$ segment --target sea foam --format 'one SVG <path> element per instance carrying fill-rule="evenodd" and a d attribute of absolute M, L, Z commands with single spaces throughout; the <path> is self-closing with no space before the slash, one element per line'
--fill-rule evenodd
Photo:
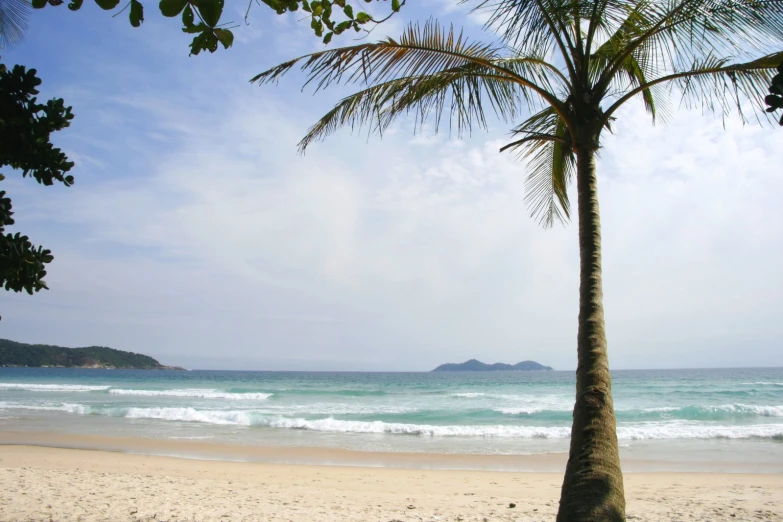
<path fill-rule="evenodd" d="M 33 404 L 16 403 L 12 402 L 0 401 L 0 410 L 21 410 L 44 411 L 57 411 L 76 414 L 85 415 L 92 413 L 92 408 L 86 405 L 67 403 L 55 403 Z"/>
<path fill-rule="evenodd" d="M 229 400 L 246 400 L 253 401 L 266 400 L 274 394 L 269 393 L 251 393 L 227 392 L 214 389 L 181 389 L 159 390 L 123 389 L 110 388 L 109 393 L 118 395 L 141 396 L 185 397 L 190 398 L 224 399 Z"/>
<path fill-rule="evenodd" d="M 29 391 L 63 392 L 80 392 L 101 391 L 109 389 L 111 386 L 80 385 L 60 384 L 10 383 L 0 383 L 0 389 L 13 389 Z"/>
<path fill-rule="evenodd" d="M 471 437 L 525 439 L 565 439 L 569 437 L 571 429 L 567 426 L 469 425 L 443 425 L 399 423 L 337 419 L 330 417 L 318 419 L 272 415 L 253 410 L 202 410 L 190 407 L 112 408 L 97 408 L 84 405 L 65 403 L 57 405 L 28 405 L 0 402 L 0 409 L 24 409 L 58 411 L 83 415 L 95 415 L 176 422 L 188 422 L 218 425 L 252 426 L 337 433 L 358 433 L 425 436 L 430 437 Z M 704 439 L 783 438 L 783 424 L 721 425 L 683 420 L 631 423 L 617 427 L 618 438 L 622 440 Z"/>
<path fill-rule="evenodd" d="M 733 414 L 746 415 L 754 415 L 768 417 L 783 417 L 783 405 L 779 406 L 773 405 L 752 405 L 740 403 L 733 404 L 694 406 L 670 407 L 656 407 L 639 410 L 642 414 L 655 413 L 663 413 L 671 415 L 680 414 L 687 416 L 694 416 L 716 414 L 724 414 L 728 416 Z M 617 412 L 620 415 L 625 412 L 633 412 L 638 410 L 624 410 L 618 409 Z"/>
<path fill-rule="evenodd" d="M 249 413 L 245 411 L 229 410 L 224 411 L 218 410 L 197 410 L 191 407 L 173 407 L 141 408 L 136 407 L 128 408 L 123 414 L 117 415 L 135 419 L 150 419 L 171 421 L 197 422 L 221 425 L 244 425 L 248 426 L 253 424 L 252 419 Z"/>
<path fill-rule="evenodd" d="M 729 426 L 721 425 L 709 425 L 702 423 L 692 423 L 685 421 L 681 423 L 674 422 L 646 423 L 638 425 L 629 425 L 618 427 L 617 432 L 619 439 L 632 440 L 693 439 L 736 439 L 763 438 L 780 439 L 783 435 L 783 425 L 779 424 Z"/>

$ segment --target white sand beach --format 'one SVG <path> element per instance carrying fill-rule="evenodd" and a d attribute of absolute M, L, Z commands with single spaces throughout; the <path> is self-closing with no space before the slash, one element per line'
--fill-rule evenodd
<path fill-rule="evenodd" d="M 0 521 L 327 521 L 477 521 L 553 521 L 562 477 L 560 473 L 532 473 L 293 465 L 213 461 L 83 450 L 11 445 L 1 445 L 0 450 Z M 783 520 L 783 474 L 665 473 L 627 473 L 625 478 L 629 520 L 655 521 Z"/>

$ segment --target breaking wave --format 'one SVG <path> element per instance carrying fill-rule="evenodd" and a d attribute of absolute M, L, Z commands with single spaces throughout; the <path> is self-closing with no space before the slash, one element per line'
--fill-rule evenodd
<path fill-rule="evenodd" d="M 57 411 L 82 415 L 95 415 L 175 422 L 190 422 L 207 424 L 306 430 L 320 432 L 343 433 L 364 433 L 437 437 L 469 437 L 535 439 L 567 439 L 570 435 L 570 426 L 464 425 L 441 425 L 336 419 L 332 417 L 311 419 L 270 414 L 254 410 L 205 410 L 188 407 L 161 407 L 101 408 L 69 403 L 38 405 L 27 405 L 18 403 L 0 402 L 0 410 L 19 409 Z M 625 440 L 699 439 L 745 439 L 752 438 L 783 439 L 783 424 L 729 425 L 708 424 L 685 420 L 629 423 L 618 427 L 618 438 Z"/>
<path fill-rule="evenodd" d="M 176 397 L 202 398 L 213 399 L 242 400 L 266 400 L 274 395 L 270 393 L 241 393 L 227 392 L 214 389 L 182 389 L 160 390 L 120 389 L 113 388 L 108 390 L 110 394 L 137 396 L 153 396 Z"/>
<path fill-rule="evenodd" d="M 0 383 L 0 389 L 13 389 L 29 391 L 66 392 L 80 392 L 103 391 L 109 389 L 111 386 L 80 385 L 54 384 Z"/>

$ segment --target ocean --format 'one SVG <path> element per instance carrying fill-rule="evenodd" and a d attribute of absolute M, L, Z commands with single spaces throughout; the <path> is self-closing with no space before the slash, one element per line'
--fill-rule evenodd
<path fill-rule="evenodd" d="M 558 454 L 567 452 L 574 396 L 574 372 L 543 372 L 373 373 L 212 371 L 156 371 L 35 368 L 0 368 L 0 430 L 27 433 L 34 431 L 175 441 L 198 441 L 245 446 L 338 448 L 358 451 L 498 455 Z M 783 368 L 751 369 L 643 370 L 613 372 L 613 389 L 618 425 L 617 431 L 623 453 L 640 460 L 677 462 L 686 470 L 689 462 L 725 463 L 726 470 L 749 471 L 765 466 L 767 471 L 783 472 Z"/>

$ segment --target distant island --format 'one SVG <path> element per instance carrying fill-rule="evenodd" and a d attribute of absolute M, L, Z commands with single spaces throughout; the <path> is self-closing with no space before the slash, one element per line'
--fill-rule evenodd
<path fill-rule="evenodd" d="M 524 371 L 553 370 L 551 367 L 542 365 L 534 361 L 523 361 L 513 365 L 502 363 L 487 364 L 475 359 L 472 359 L 465 362 L 457 364 L 451 363 L 443 364 L 431 371 L 436 372 L 461 371 Z"/>
<path fill-rule="evenodd" d="M 0 367 L 39 367 L 74 368 L 133 369 L 181 370 L 184 368 L 161 365 L 156 359 L 145 355 L 103 347 L 96 346 L 80 348 L 68 348 L 56 346 L 21 343 L 5 339 L 0 339 Z"/>

